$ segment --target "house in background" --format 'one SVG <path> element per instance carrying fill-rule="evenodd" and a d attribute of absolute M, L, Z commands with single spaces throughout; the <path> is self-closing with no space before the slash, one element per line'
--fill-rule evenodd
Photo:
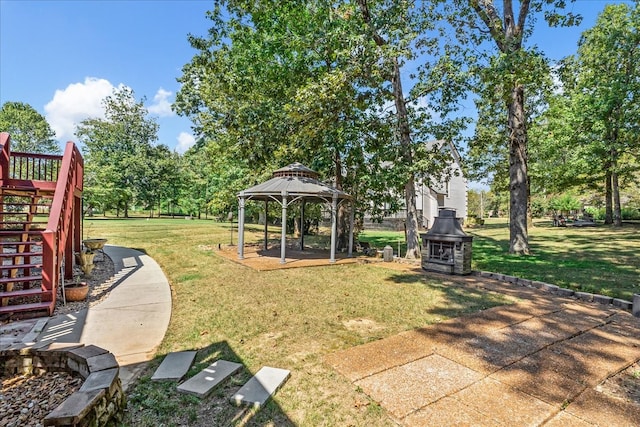
<path fill-rule="evenodd" d="M 462 171 L 460 155 L 455 147 L 450 141 L 436 140 L 427 143 L 429 150 L 437 145 L 440 149 L 450 154 L 449 169 L 451 173 L 448 178 L 430 186 L 419 182 L 416 188 L 416 202 L 418 213 L 418 223 L 420 228 L 427 229 L 433 225 L 434 218 L 438 216 L 438 209 L 443 207 L 455 209 L 457 217 L 464 220 L 467 215 L 467 192 L 468 188 L 467 181 Z M 406 210 L 402 210 L 385 217 L 381 223 L 372 220 L 370 216 L 364 216 L 364 229 L 381 229 L 404 230 L 406 215 Z"/>

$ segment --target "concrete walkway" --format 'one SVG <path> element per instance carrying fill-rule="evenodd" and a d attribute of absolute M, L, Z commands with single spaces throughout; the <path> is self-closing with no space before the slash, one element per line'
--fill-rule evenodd
<path fill-rule="evenodd" d="M 572 298 L 560 297 L 529 288 L 483 278 L 469 277 L 459 280 L 458 286 L 469 286 L 499 292 L 514 297 L 518 302 L 512 305 L 497 307 L 390 337 L 329 355 L 325 360 L 387 410 L 400 425 L 407 426 L 605 426 L 640 426 L 640 405 L 603 393 L 599 383 L 640 360 L 640 319 L 610 305 L 580 302 Z"/>
<path fill-rule="evenodd" d="M 144 366 L 142 363 L 152 359 L 166 332 L 171 316 L 171 290 L 167 279 L 159 266 L 153 259 L 137 250 L 107 245 L 104 250 L 114 263 L 116 280 L 107 298 L 95 306 L 76 312 L 44 319 L 16 322 L 6 326 L 21 330 L 22 336 L 18 332 L 13 337 L 13 341 L 44 343 L 81 343 L 87 345 L 92 344 L 107 350 L 115 356 L 120 366 L 120 376 L 125 389 Z"/>

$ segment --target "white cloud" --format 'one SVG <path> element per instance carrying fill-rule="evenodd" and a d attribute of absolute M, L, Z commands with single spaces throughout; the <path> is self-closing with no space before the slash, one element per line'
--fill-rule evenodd
<path fill-rule="evenodd" d="M 178 142 L 177 146 L 175 148 L 176 151 L 181 154 L 185 153 L 187 150 L 195 144 L 195 140 L 194 136 L 190 134 L 185 132 L 181 132 L 177 138 Z"/>
<path fill-rule="evenodd" d="M 168 98 L 173 95 L 173 93 L 160 88 L 155 95 L 153 100 L 153 104 L 147 108 L 150 113 L 155 114 L 161 117 L 166 117 L 175 115 L 171 108 L 171 103 Z"/>
<path fill-rule="evenodd" d="M 104 118 L 104 107 L 102 104 L 103 99 L 112 94 L 115 88 L 108 80 L 91 77 L 86 77 L 83 83 L 74 83 L 69 85 L 63 90 L 56 90 L 52 100 L 44 106 L 47 120 L 56 134 L 57 138 L 62 141 L 75 140 L 75 127 L 83 120 L 89 118 Z"/>

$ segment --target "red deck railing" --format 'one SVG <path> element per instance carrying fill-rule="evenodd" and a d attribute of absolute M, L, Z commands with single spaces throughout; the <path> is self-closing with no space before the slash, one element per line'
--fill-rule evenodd
<path fill-rule="evenodd" d="M 54 155 L 10 152 L 9 134 L 3 133 L 0 136 L 0 176 L 3 186 L 13 186 L 17 188 L 27 188 L 55 190 L 46 229 L 42 234 L 43 241 L 42 264 L 42 288 L 50 292 L 51 297 L 43 297 L 52 302 L 52 310 L 55 303 L 57 287 L 60 280 L 60 272 L 64 259 L 65 278 L 72 278 L 74 249 L 79 251 L 81 242 L 81 201 L 83 186 L 84 162 L 79 150 L 73 142 L 67 142 L 63 156 Z"/>

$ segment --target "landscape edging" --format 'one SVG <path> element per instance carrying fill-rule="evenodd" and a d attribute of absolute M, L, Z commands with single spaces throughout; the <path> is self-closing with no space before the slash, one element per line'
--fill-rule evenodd
<path fill-rule="evenodd" d="M 551 284 L 539 281 L 535 281 L 502 274 L 484 271 L 478 271 L 474 270 L 471 274 L 476 276 L 493 279 L 522 286 L 540 289 L 543 292 L 554 294 L 565 297 L 571 297 L 588 302 L 598 303 L 602 305 L 612 305 L 618 308 L 631 312 L 634 304 L 630 301 L 603 295 L 576 291 L 566 288 L 562 288 L 556 285 Z"/>

